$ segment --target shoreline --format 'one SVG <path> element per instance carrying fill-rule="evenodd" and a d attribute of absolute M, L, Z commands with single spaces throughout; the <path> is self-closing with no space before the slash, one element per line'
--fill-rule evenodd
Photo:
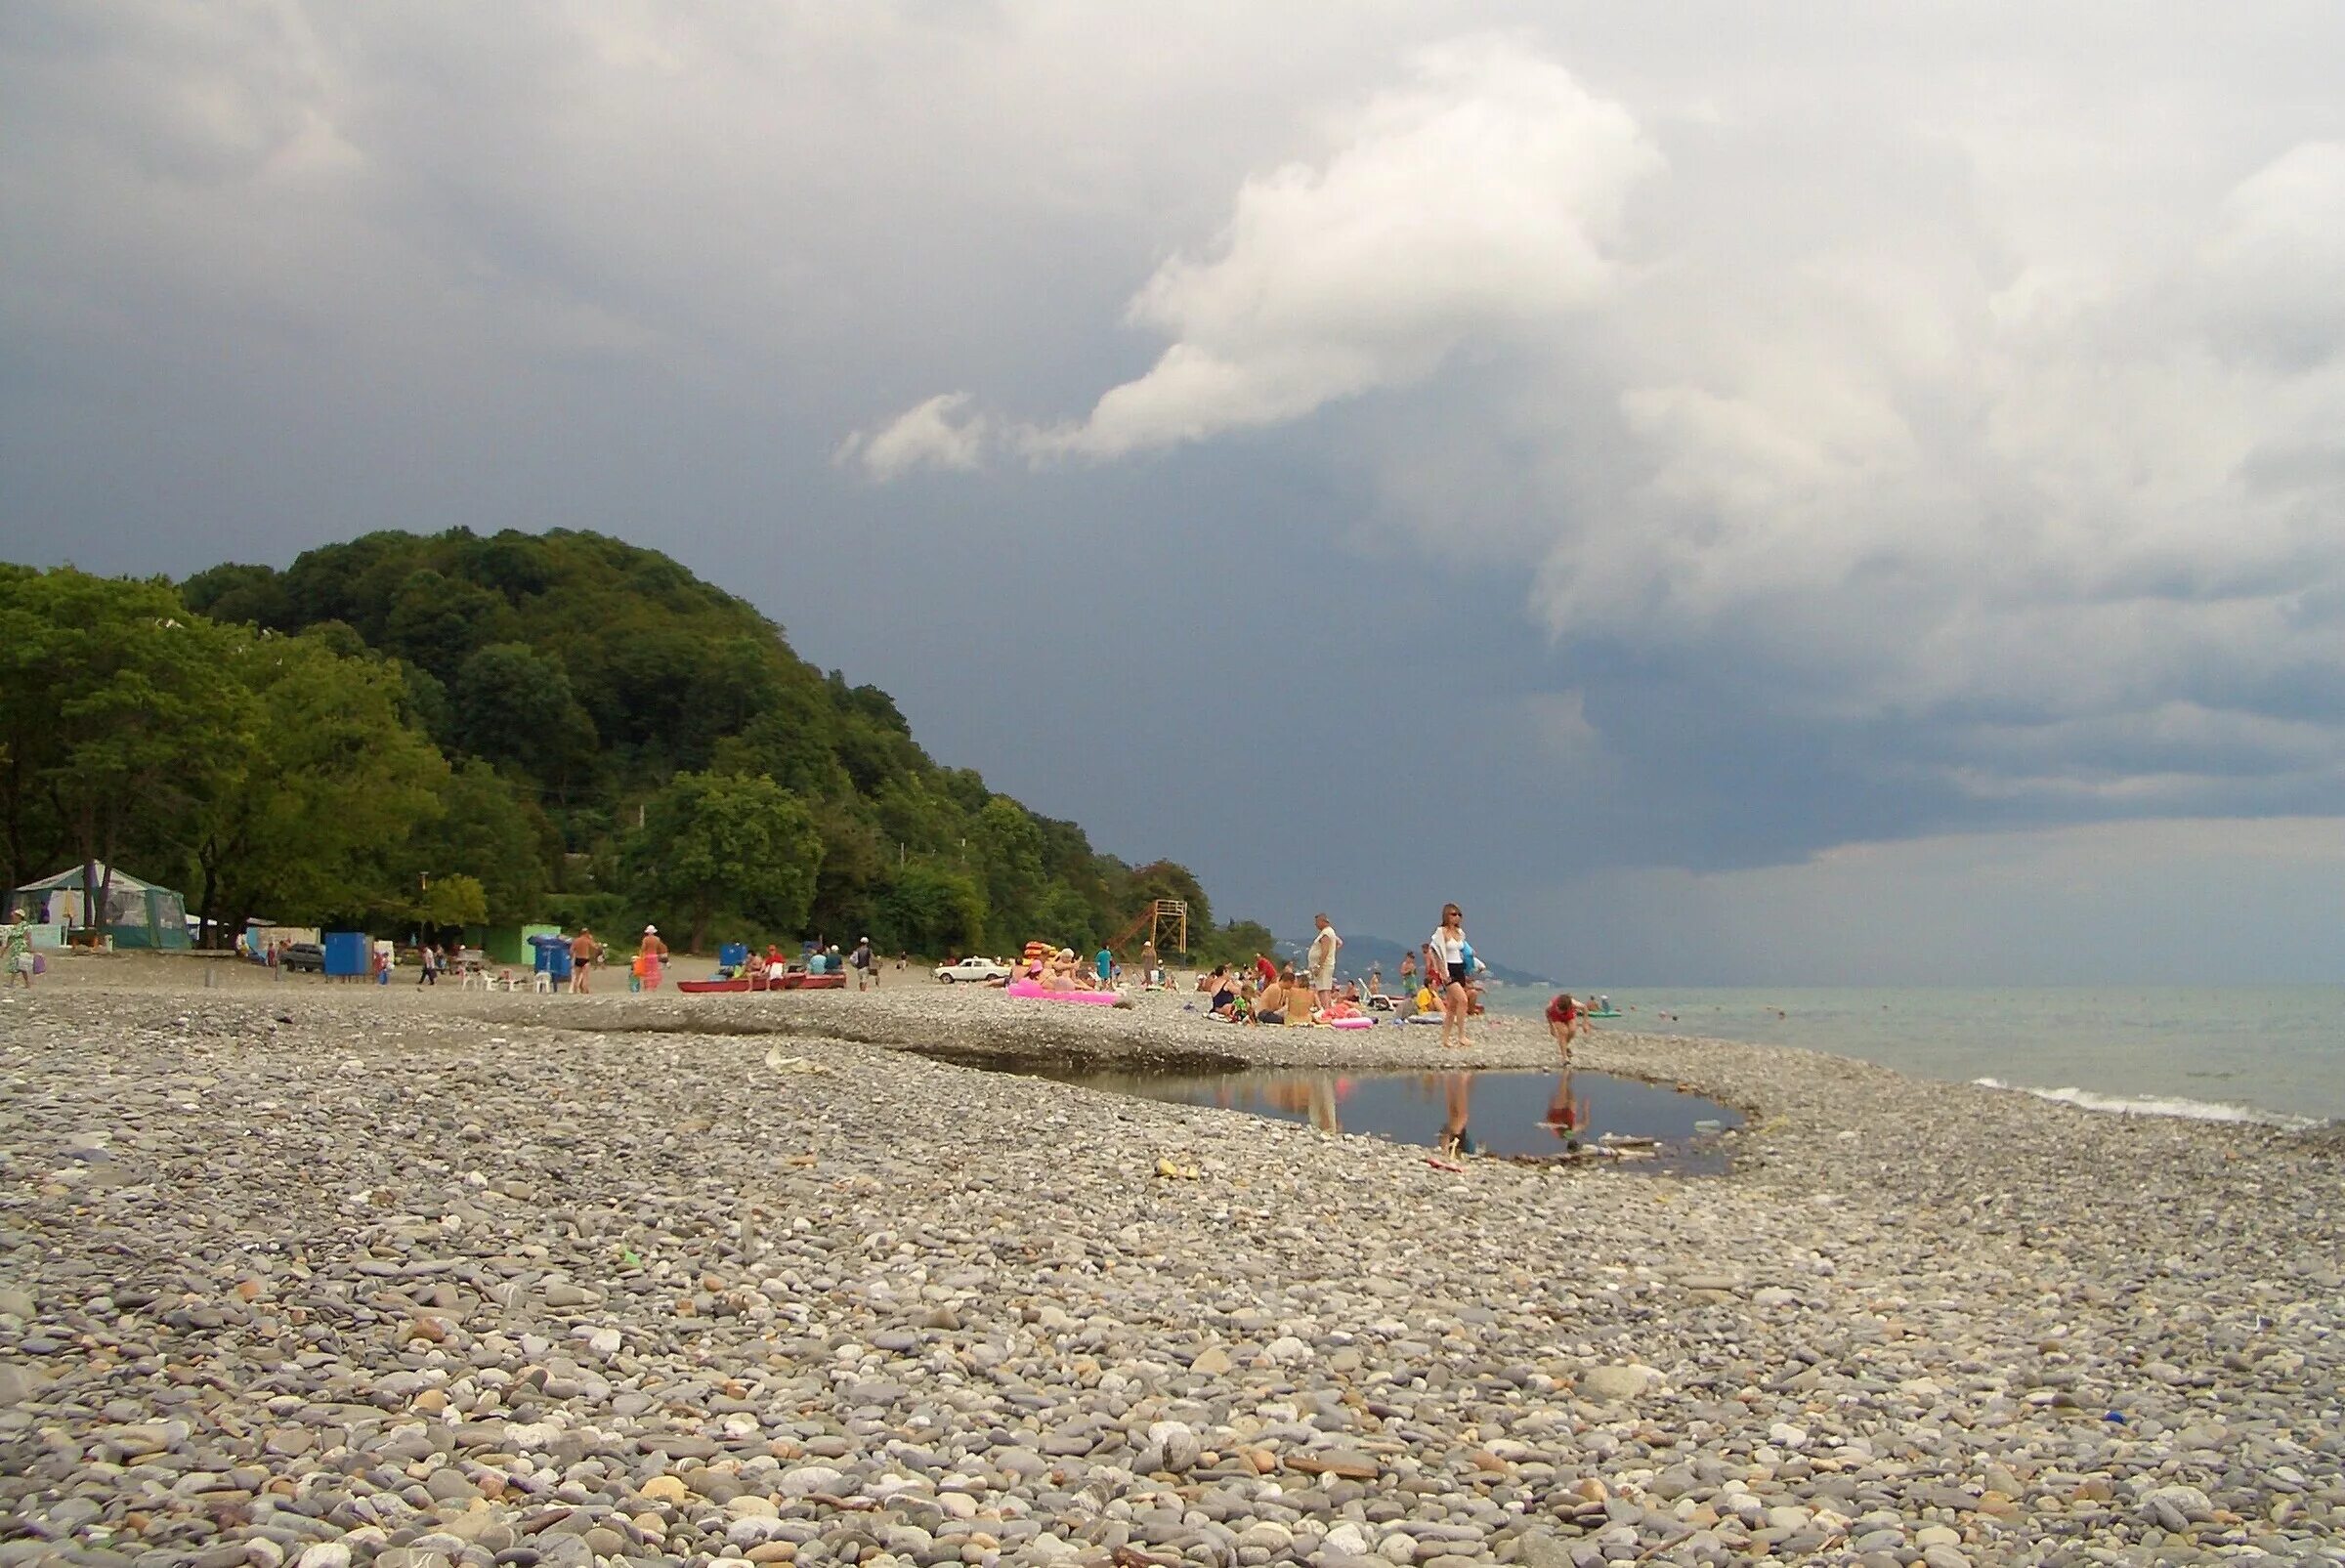
<path fill-rule="evenodd" d="M 1855 1042 L 1817 1046 L 1739 1034 L 1702 1034 L 1699 1020 L 1670 1018 L 1664 1027 L 1640 1028 L 1648 1018 L 1632 1015 L 1592 1026 L 1595 1040 L 1615 1035 L 1642 1039 L 1695 1041 L 1810 1051 L 1833 1061 L 1878 1066 L 1924 1082 L 1966 1084 L 2058 1102 L 2105 1115 L 2165 1117 L 2308 1131 L 2345 1124 L 2345 1111 L 2302 1111 L 2280 1092 L 2264 1099 L 2215 1097 L 2194 1087 L 2099 1086 L 2070 1068 L 2027 1076 L 2012 1065 L 1940 1063 L 1945 1072 L 1900 1058 L 1897 1049 L 1869 1051 Z M 65 989 L 97 984 L 125 991 L 205 989 L 191 978 L 199 966 L 215 968 L 223 990 L 256 994 L 273 984 L 266 972 L 222 954 L 113 954 L 92 963 L 79 954 L 64 961 L 80 973 Z M 1501 1022 L 1500 1046 L 1529 1031 L 1534 1057 L 1518 1065 L 1553 1065 L 1538 1007 L 1514 1001 L 1532 993 L 1508 987 L 1508 1000 L 1493 1005 L 1485 1021 Z M 1232 1037 L 1215 1024 L 1172 1017 L 1193 996 L 1184 989 L 1171 996 L 1138 993 L 1141 1015 L 1176 1027 L 1196 1025 L 1201 1048 L 1233 1055 L 1221 1044 Z M 663 1004 L 691 1009 L 673 1015 L 679 1023 L 702 1028 L 724 1007 L 744 1004 L 715 996 L 685 997 L 669 989 L 655 996 L 635 996 L 632 1005 Z M 930 980 L 926 966 L 917 963 L 907 970 L 886 969 L 888 994 L 987 996 L 979 987 L 948 991 Z M 1265 1063 L 1305 1065 L 1271 1042 L 1257 1042 Z M 622 973 L 604 977 L 622 989 L 594 994 L 598 1008 L 626 996 Z M 416 990 L 411 970 L 401 970 L 396 984 L 379 992 L 386 996 Z M 1935 994 L 1983 995 L 1988 988 L 1921 988 Z M 2034 989 L 2092 996 L 2112 988 L 2064 987 Z M 714 965 L 714 958 L 690 955 L 675 961 L 684 968 Z M 320 984 L 314 976 L 289 981 L 292 995 Z M 1836 988 L 1827 994 L 1884 995 L 1864 988 Z M 1347 1054 L 1335 1051 L 1330 1065 L 1355 1065 Z M 749 1001 L 744 1012 L 752 1021 L 764 1001 Z M 2330 988 L 2288 986 L 2264 990 L 2301 991 Z M 1380 1045 L 1393 1044 L 1396 1037 L 1379 1032 Z M 2206 988 L 2150 988 L 2196 994 Z M 868 1026 L 849 1022 L 841 1025 L 853 1034 Z M 353 996 L 365 988 L 344 986 L 337 991 Z M 1184 985 L 1196 978 L 1193 971 L 1177 975 Z M 1785 996 L 1813 994 L 1794 987 Z M 576 1005 L 567 996 L 549 1005 Z"/>
<path fill-rule="evenodd" d="M 1265 1065 L 1438 1070 L 1555 1066 L 1545 1030 L 1500 1021 L 1466 1054 L 1387 1034 L 1210 1026 L 1164 997 L 1130 1013 L 958 993 L 910 975 L 874 995 L 596 998 L 302 985 L 46 989 L 0 1011 L 0 1443 L 31 1462 L 0 1490 L 6 1535 L 163 1566 L 269 1537 L 284 1562 L 326 1544 L 409 1565 L 508 1539 L 543 1561 L 1098 1562 L 1135 1551 L 1207 1562 L 1857 1561 L 1861 1564 L 2345 1559 L 2345 1336 L 2335 1334 L 2344 1136 L 2086 1110 L 1791 1048 L 1600 1032 L 1574 1065 L 1694 1088 L 1746 1114 L 1728 1175 L 1683 1178 L 1474 1161 L 1451 1175 L 1400 1144 L 938 1064 L 908 1046 L 1093 1054 L 1109 1065 L 1206 1051 Z"/>

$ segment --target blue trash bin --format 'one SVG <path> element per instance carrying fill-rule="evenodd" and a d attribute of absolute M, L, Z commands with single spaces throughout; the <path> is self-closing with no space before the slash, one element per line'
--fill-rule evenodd
<path fill-rule="evenodd" d="M 569 938 L 558 935 L 532 935 L 528 940 L 533 951 L 533 970 L 546 974 L 555 982 L 566 982 L 573 974 L 573 961 Z"/>

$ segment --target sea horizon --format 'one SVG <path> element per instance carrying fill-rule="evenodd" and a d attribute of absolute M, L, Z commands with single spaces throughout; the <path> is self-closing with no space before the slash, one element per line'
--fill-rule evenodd
<path fill-rule="evenodd" d="M 2345 984 L 2222 986 L 1622 987 L 1604 993 L 1623 1015 L 1596 1027 L 1810 1048 L 1926 1077 L 2030 1093 L 2094 1110 L 2304 1126 L 2345 1118 Z M 1511 985 L 1488 992 L 1489 1006 L 1517 1017 L 1545 1006 L 1549 989 Z"/>

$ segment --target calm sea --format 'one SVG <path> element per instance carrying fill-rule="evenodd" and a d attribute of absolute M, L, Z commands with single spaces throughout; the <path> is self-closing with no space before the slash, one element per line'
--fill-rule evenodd
<path fill-rule="evenodd" d="M 2345 1118 L 2345 986 L 2217 988 L 1777 989 L 1659 988 L 1609 993 L 1624 1018 L 1599 1026 L 1809 1047 L 1944 1081 L 1986 1081 L 2105 1111 L 2299 1123 Z M 1490 1001 L 1509 1013 L 1536 1012 L 1552 993 L 1506 987 L 1489 992 Z"/>

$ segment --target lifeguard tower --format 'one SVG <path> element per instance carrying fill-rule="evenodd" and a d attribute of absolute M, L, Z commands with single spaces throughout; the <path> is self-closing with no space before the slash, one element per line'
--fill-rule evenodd
<path fill-rule="evenodd" d="M 1184 899 L 1160 898 L 1135 916 L 1108 945 L 1111 950 L 1121 952 L 1144 931 L 1159 954 L 1174 950 L 1185 955 L 1188 952 L 1188 906 Z"/>

